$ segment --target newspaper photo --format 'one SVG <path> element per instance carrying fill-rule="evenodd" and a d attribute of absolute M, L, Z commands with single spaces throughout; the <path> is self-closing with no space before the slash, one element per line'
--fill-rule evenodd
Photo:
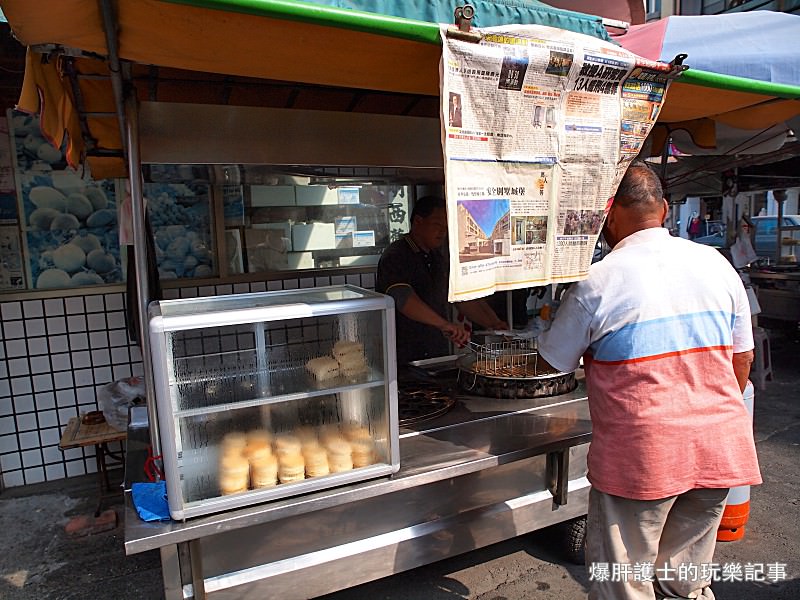
<path fill-rule="evenodd" d="M 474 30 L 482 36 L 479 43 L 447 37 L 447 26 L 442 26 L 443 54 L 440 66 L 442 127 L 449 232 L 450 273 L 449 301 L 469 300 L 505 290 L 585 279 L 612 196 L 630 161 L 638 155 L 665 99 L 671 65 L 645 60 L 616 45 L 588 36 L 545 26 L 511 25 Z"/>

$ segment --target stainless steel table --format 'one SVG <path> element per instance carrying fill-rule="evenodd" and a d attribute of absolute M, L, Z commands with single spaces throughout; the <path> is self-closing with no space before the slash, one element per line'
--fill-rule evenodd
<path fill-rule="evenodd" d="M 166 598 L 306 598 L 321 595 L 429 563 L 586 514 L 589 486 L 586 476 L 586 455 L 592 431 L 582 378 L 576 390 L 560 396 L 533 400 L 499 400 L 458 394 L 455 408 L 438 419 L 400 430 L 401 470 L 392 476 L 180 522 L 146 523 L 139 520 L 128 496 L 125 518 L 125 547 L 128 554 L 160 549 Z"/>

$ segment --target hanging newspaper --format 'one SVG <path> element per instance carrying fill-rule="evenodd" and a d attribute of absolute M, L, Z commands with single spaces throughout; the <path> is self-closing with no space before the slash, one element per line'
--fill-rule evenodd
<path fill-rule="evenodd" d="M 512 25 L 475 30 L 483 36 L 479 43 L 449 38 L 442 26 L 443 56 L 440 64 L 443 138 L 451 263 L 449 301 L 461 301 L 482 297 L 497 291 L 579 280 L 586 276 L 610 200 L 628 164 L 637 155 L 660 110 L 669 82 L 670 65 L 646 60 L 606 41 L 546 26 Z"/>

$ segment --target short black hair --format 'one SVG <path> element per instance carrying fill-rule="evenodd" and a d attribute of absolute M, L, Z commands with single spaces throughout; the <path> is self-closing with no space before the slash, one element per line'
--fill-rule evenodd
<path fill-rule="evenodd" d="M 415 200 L 410 219 L 410 222 L 413 223 L 416 216 L 423 218 L 430 216 L 436 209 L 446 209 L 445 200 L 441 197 L 433 195 L 428 195 Z"/>
<path fill-rule="evenodd" d="M 644 211 L 653 208 L 657 205 L 660 209 L 663 196 L 663 190 L 661 182 L 656 173 L 644 161 L 633 161 L 629 166 L 619 185 L 614 197 L 614 202 L 626 208 L 636 208 Z"/>

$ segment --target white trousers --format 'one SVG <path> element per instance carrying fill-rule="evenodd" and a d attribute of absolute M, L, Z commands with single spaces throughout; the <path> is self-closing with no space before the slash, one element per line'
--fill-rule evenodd
<path fill-rule="evenodd" d="M 589 501 L 586 541 L 586 562 L 590 577 L 590 600 L 649 600 L 665 598 L 694 598 L 713 600 L 708 572 L 704 567 L 712 563 L 718 526 L 721 520 L 728 489 L 694 489 L 677 496 L 656 500 L 633 500 L 606 494 L 591 488 Z M 646 568 L 648 564 L 653 565 L 648 575 Z"/>

